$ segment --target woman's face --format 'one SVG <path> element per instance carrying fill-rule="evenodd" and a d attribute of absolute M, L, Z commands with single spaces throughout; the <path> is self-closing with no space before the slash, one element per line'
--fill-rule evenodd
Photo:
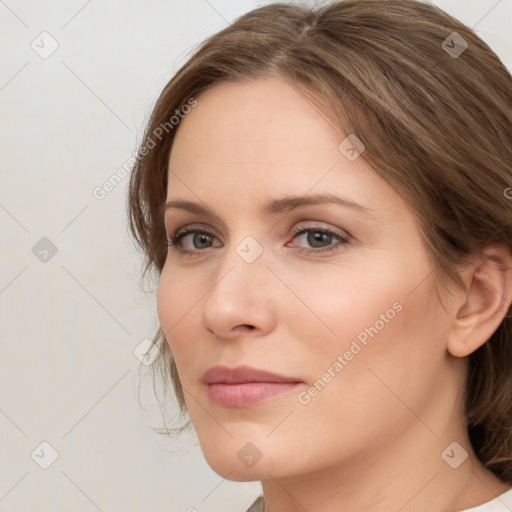
<path fill-rule="evenodd" d="M 170 247 L 158 288 L 158 311 L 163 330 L 174 355 L 188 410 L 207 461 L 217 473 L 232 480 L 259 480 L 302 474 L 356 461 L 383 460 L 399 442 L 402 450 L 444 429 L 459 387 L 444 344 L 450 318 L 433 293 L 433 270 L 413 215 L 400 196 L 375 173 L 339 131 L 335 130 L 304 96 L 282 80 L 276 78 L 243 83 L 223 83 L 209 89 L 198 99 L 198 105 L 181 121 L 171 154 L 165 223 L 169 240 L 191 229 Z M 259 373 L 255 370 L 276 374 L 282 378 Z M 364 142 L 364 133 L 356 135 Z"/>

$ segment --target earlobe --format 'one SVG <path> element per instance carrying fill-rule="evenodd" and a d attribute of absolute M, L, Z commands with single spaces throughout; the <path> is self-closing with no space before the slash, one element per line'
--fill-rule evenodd
<path fill-rule="evenodd" d="M 506 249 L 499 247 L 488 247 L 483 253 L 476 264 L 465 270 L 462 276 L 467 287 L 467 293 L 460 291 L 461 300 L 458 306 L 454 308 L 451 327 L 447 339 L 447 349 L 452 356 L 459 357 L 465 357 L 478 349 L 492 336 L 508 313 L 512 302 L 512 255 Z"/>

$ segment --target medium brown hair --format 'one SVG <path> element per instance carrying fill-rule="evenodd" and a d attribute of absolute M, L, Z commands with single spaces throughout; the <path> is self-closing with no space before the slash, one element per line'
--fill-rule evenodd
<path fill-rule="evenodd" d="M 213 85 L 228 81 L 244 81 L 268 77 L 280 77 L 301 92 L 346 134 L 355 134 L 367 148 L 360 156 L 405 199 L 417 218 L 440 284 L 446 281 L 464 287 L 456 266 L 489 245 L 499 245 L 512 252 L 512 203 L 505 192 L 512 184 L 512 77 L 497 56 L 474 32 L 433 5 L 413 0 L 346 0 L 314 8 L 293 4 L 271 4 L 251 11 L 202 43 L 166 86 L 155 104 L 130 181 L 128 205 L 131 231 L 145 255 L 144 275 L 150 268 L 159 275 L 167 256 L 163 211 L 167 189 L 168 161 L 176 130 L 168 127 L 172 113 Z M 512 319 L 510 310 L 490 339 L 469 357 L 469 373 L 463 395 L 471 443 L 482 463 L 504 481 L 512 483 Z M 183 391 L 172 355 L 160 328 L 155 337 L 160 353 L 152 367 L 168 384 L 170 376 L 182 412 L 186 411 Z M 162 126 L 168 126 L 156 147 L 147 150 Z M 449 49 L 464 50 L 458 55 Z"/>

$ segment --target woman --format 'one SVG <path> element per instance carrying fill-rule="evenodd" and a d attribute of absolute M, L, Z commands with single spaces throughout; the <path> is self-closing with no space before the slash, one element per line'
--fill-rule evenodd
<path fill-rule="evenodd" d="M 132 230 L 146 257 L 147 265 L 159 274 L 158 311 L 161 327 L 155 339 L 161 353 L 154 366 L 171 379 L 182 410 L 189 415 L 208 463 L 221 476 L 234 481 L 262 481 L 263 495 L 249 510 L 280 511 L 512 511 L 512 215 L 512 77 L 494 53 L 472 31 L 431 4 L 408 0 L 347 0 L 313 9 L 291 4 L 273 4 L 252 11 L 206 41 L 168 83 L 154 107 L 130 182 L 129 210 Z"/>

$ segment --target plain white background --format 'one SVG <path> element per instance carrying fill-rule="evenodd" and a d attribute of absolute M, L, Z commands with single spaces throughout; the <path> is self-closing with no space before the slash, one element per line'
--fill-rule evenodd
<path fill-rule="evenodd" d="M 132 156 L 152 105 L 164 85 L 197 44 L 247 11 L 265 3 L 251 0 L 151 0 L 79 0 L 65 1 L 0 0 L 0 146 L 1 154 L 0 197 L 1 254 L 0 277 L 0 512 L 121 511 L 243 512 L 260 492 L 260 483 L 236 483 L 223 480 L 205 462 L 192 432 L 173 440 L 160 437 L 151 429 L 161 420 L 145 372 L 133 351 L 145 338 L 152 337 L 157 326 L 155 284 L 148 283 L 144 293 L 139 284 L 140 259 L 128 235 L 125 208 L 126 178 L 100 201 L 92 193 Z M 434 2 L 476 30 L 512 70 L 512 0 L 441 0 Z M 141 378 L 144 409 L 139 406 L 137 391 Z"/>

